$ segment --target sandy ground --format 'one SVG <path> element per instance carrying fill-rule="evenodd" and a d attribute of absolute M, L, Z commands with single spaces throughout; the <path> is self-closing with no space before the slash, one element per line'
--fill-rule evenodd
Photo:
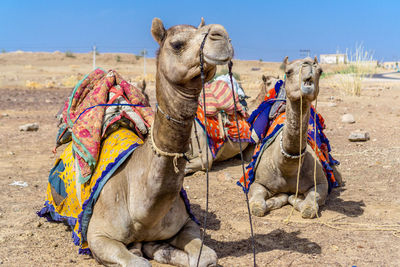
<path fill-rule="evenodd" d="M 361 97 L 352 97 L 330 88 L 328 81 L 322 80 L 318 109 L 325 119 L 327 127 L 326 134 L 330 140 L 335 158 L 341 162 L 340 169 L 346 185 L 333 191 L 321 211 L 319 220 L 303 220 L 296 211 L 288 225 L 282 221 L 290 214 L 290 206 L 271 212 L 262 218 L 253 218 L 258 266 L 400 266 L 400 234 L 394 235 L 395 229 L 400 230 L 399 170 L 400 164 L 399 107 L 400 85 L 397 81 L 370 80 L 364 84 Z M 0 264 L 10 266 L 97 266 L 96 261 L 89 256 L 78 255 L 77 248 L 73 244 L 69 228 L 62 224 L 50 223 L 35 214 L 43 205 L 48 173 L 55 159 L 51 152 L 55 140 L 56 130 L 54 115 L 72 88 L 66 81 L 68 77 L 84 75 L 91 69 L 91 55 L 78 55 L 71 59 L 61 53 L 45 54 L 9 53 L 0 55 L 0 259 Z M 210 176 L 210 197 L 206 243 L 217 252 L 220 266 L 252 266 L 252 253 L 248 218 L 244 193 L 235 183 L 241 174 L 240 159 L 233 159 L 213 166 Z M 241 74 L 246 92 L 254 97 L 262 73 L 279 73 L 279 63 L 268 63 L 235 61 L 234 71 Z M 119 62 L 116 55 L 100 55 L 98 59 L 99 65 L 119 70 L 125 78 L 130 79 L 142 75 L 142 61 L 130 56 L 121 54 Z M 186 178 L 184 186 L 190 198 L 195 215 L 201 220 L 205 212 L 205 176 L 199 173 Z M 350 131 L 362 129 L 370 133 L 371 141 L 351 143 L 347 139 Z M 154 101 L 154 59 L 147 61 L 149 93 Z M 36 132 L 22 132 L 17 129 L 21 124 L 38 122 L 41 128 Z M 353 124 L 343 124 L 340 117 L 345 113 L 352 113 L 357 121 Z M 10 185 L 15 181 L 27 182 L 27 187 Z M 27 90 L 27 80 L 40 84 Z M 336 223 L 336 230 L 320 222 Z M 253 66 L 261 69 L 252 71 Z"/>

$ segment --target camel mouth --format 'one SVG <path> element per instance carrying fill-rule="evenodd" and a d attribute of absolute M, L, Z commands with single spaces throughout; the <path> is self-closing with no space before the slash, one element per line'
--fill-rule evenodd
<path fill-rule="evenodd" d="M 230 55 L 225 58 L 221 59 L 222 58 L 217 58 L 211 57 L 205 54 L 204 57 L 205 61 L 209 64 L 216 65 L 224 65 L 228 64 L 228 63 L 231 59 Z"/>
<path fill-rule="evenodd" d="M 314 84 L 312 80 L 307 80 L 309 81 L 303 81 L 301 85 L 301 92 L 306 95 L 311 95 L 315 92 L 315 88 Z"/>

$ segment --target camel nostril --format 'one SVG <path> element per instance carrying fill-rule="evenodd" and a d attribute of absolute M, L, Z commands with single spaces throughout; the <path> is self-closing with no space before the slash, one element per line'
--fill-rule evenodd
<path fill-rule="evenodd" d="M 224 36 L 223 32 L 216 30 L 213 31 L 209 33 L 209 38 L 212 40 L 219 40 L 224 39 L 225 35 Z"/>

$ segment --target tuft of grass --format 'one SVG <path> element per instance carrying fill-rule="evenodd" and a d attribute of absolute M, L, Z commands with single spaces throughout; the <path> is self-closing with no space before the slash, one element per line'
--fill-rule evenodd
<path fill-rule="evenodd" d="M 116 57 L 116 61 L 119 62 L 121 62 L 121 59 L 120 55 L 117 55 Z"/>
<path fill-rule="evenodd" d="M 350 53 L 350 60 L 348 64 L 340 64 L 336 67 L 332 73 L 323 73 L 322 78 L 326 78 L 334 75 L 334 77 L 331 81 L 331 86 L 345 92 L 347 94 L 357 96 L 361 96 L 362 83 L 364 79 L 371 76 L 377 72 L 377 64 L 373 57 L 373 53 L 365 50 L 364 46 L 361 44 L 355 46 L 355 51 Z"/>
<path fill-rule="evenodd" d="M 75 56 L 72 52 L 68 50 L 68 51 L 65 52 L 65 56 L 71 58 L 75 58 Z"/>

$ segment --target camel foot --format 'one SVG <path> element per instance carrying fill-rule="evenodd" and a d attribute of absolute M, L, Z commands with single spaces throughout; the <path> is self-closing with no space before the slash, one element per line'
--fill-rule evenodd
<path fill-rule="evenodd" d="M 303 204 L 301 208 L 301 212 L 302 218 L 308 219 L 312 219 L 312 218 L 316 217 L 316 216 L 318 212 L 319 207 L 317 203 L 307 203 L 303 202 Z"/>
<path fill-rule="evenodd" d="M 147 260 L 143 258 L 139 258 L 139 257 L 137 258 L 133 258 L 128 262 L 126 266 L 129 267 L 150 267 L 152 266 L 150 262 Z"/>
<path fill-rule="evenodd" d="M 267 206 L 265 201 L 263 200 L 261 200 L 250 202 L 250 207 L 251 213 L 255 216 L 259 217 L 263 217 L 267 211 Z"/>
<path fill-rule="evenodd" d="M 215 251 L 210 248 L 206 246 L 203 246 L 202 253 L 201 255 L 199 264 L 197 266 L 198 255 L 193 255 L 189 257 L 189 266 L 191 267 L 197 267 L 195 266 L 203 267 L 216 267 L 217 265 L 217 255 Z"/>

